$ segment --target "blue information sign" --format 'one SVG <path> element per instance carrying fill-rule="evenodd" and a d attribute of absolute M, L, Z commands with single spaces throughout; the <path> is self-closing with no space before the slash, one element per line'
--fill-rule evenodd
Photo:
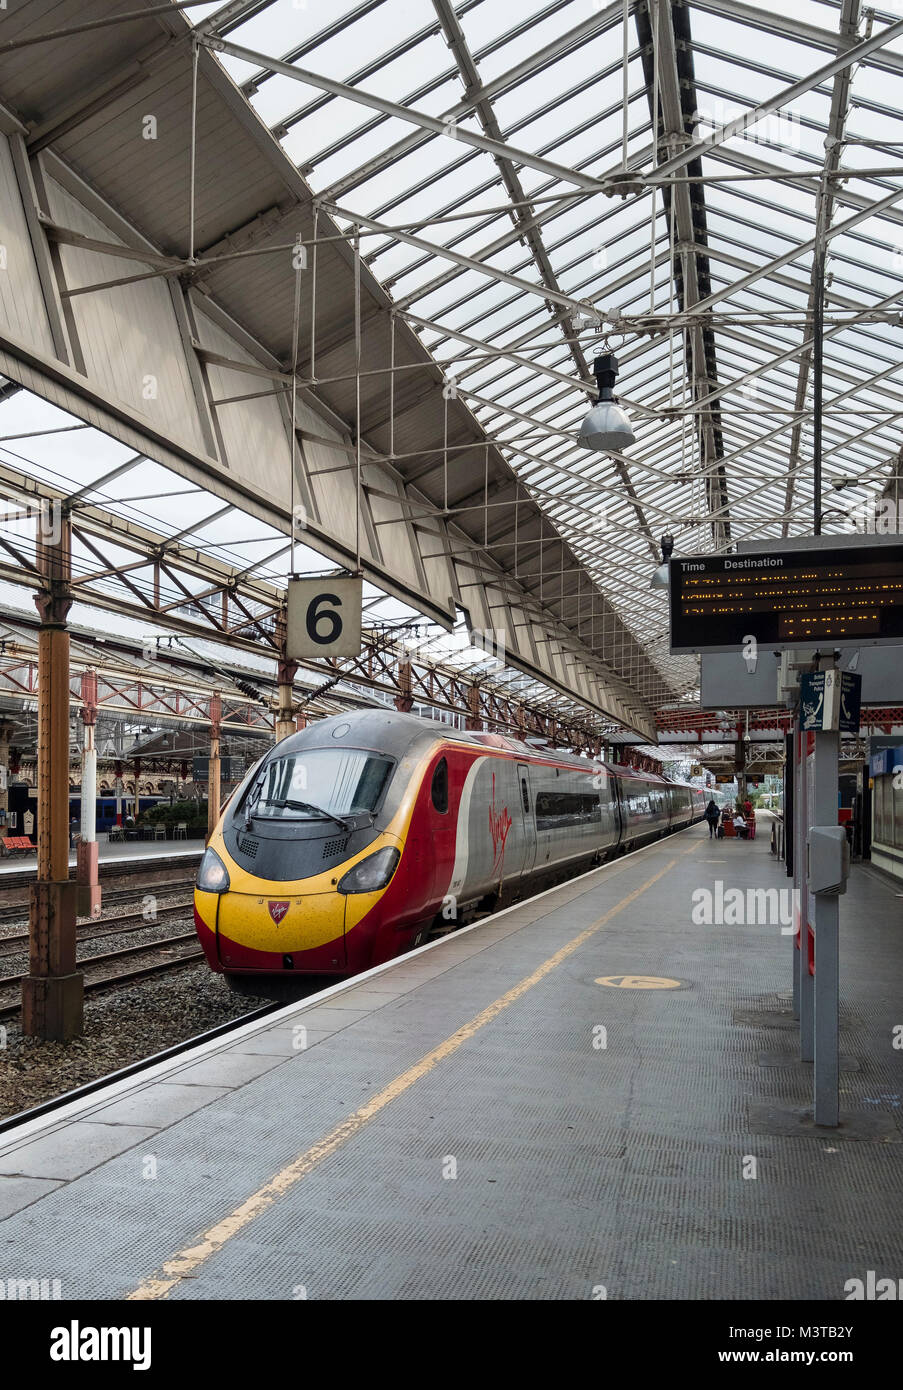
<path fill-rule="evenodd" d="M 842 732 L 858 732 L 860 724 L 861 688 L 862 677 L 856 673 L 842 672 L 833 669 L 826 672 L 813 672 L 803 673 L 800 678 L 800 711 L 801 727 L 802 731 L 827 730 L 838 730 Z"/>

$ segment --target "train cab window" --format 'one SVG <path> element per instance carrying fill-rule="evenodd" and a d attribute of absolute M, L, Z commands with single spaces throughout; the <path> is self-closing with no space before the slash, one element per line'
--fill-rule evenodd
<path fill-rule="evenodd" d="M 433 776 L 431 790 L 432 803 L 437 812 L 447 813 L 449 804 L 448 761 L 443 757 L 436 766 Z"/>
<path fill-rule="evenodd" d="M 332 814 L 345 815 L 363 812 L 375 813 L 393 771 L 392 761 L 366 750 L 334 748 L 311 748 L 295 754 L 274 757 L 265 761 L 245 800 L 256 818 L 288 820 L 328 820 Z"/>

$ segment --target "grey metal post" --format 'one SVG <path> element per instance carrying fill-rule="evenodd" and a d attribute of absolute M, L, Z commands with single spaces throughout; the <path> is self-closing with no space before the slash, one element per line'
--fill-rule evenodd
<path fill-rule="evenodd" d="M 799 756 L 799 718 L 795 717 L 789 742 L 789 757 L 785 762 L 785 778 L 792 781 L 792 793 L 789 799 L 791 811 L 791 824 L 784 826 L 784 833 L 791 847 L 790 858 L 793 868 L 793 889 L 797 890 L 799 871 L 799 785 L 801 760 Z M 795 931 L 791 935 L 793 994 L 793 1015 L 797 1020 L 800 1016 L 801 949 L 797 949 Z M 795 890 L 792 898 L 795 905 L 801 903 L 801 898 Z M 794 926 L 802 926 L 801 922 L 794 921 Z"/>
<path fill-rule="evenodd" d="M 814 256 L 813 279 L 814 298 L 813 331 L 813 413 L 812 417 L 814 478 L 813 482 L 814 536 L 820 536 L 822 525 L 822 423 L 824 334 L 823 319 L 825 284 L 825 245 L 824 228 L 819 226 Z"/>
<path fill-rule="evenodd" d="M 814 1058 L 814 980 L 808 968 L 809 946 L 808 938 L 809 900 L 807 877 L 807 836 L 809 826 L 812 822 L 813 789 L 810 783 L 811 762 L 808 753 L 808 735 L 801 733 L 799 749 L 799 776 L 796 815 L 796 828 L 794 885 L 797 890 L 800 917 L 799 992 L 800 1056 L 803 1062 L 812 1062 Z"/>
<path fill-rule="evenodd" d="M 839 897 L 835 894 L 815 893 L 813 897 L 816 940 L 814 1082 L 814 1116 L 816 1125 L 835 1126 L 839 1123 Z M 840 743 L 839 732 L 820 732 L 815 733 L 815 800 L 812 824 L 833 826 L 837 824 L 838 770 Z"/>

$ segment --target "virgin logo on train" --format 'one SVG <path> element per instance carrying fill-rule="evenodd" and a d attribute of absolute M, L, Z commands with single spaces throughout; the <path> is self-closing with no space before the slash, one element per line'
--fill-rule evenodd
<path fill-rule="evenodd" d="M 279 925 L 287 913 L 290 905 L 288 901 L 269 901 L 268 906 L 269 913 L 275 925 Z"/>
<path fill-rule="evenodd" d="M 512 822 L 507 806 L 497 812 L 495 804 L 495 774 L 492 773 L 492 785 L 491 804 L 489 810 L 489 818 L 490 832 L 494 849 L 494 856 L 493 873 L 500 869 L 503 861 L 506 841 Z"/>

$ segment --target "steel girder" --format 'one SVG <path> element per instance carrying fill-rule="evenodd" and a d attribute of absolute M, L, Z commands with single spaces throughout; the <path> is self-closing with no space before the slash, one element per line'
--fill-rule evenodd
<path fill-rule="evenodd" d="M 815 242 L 807 306 L 808 313 L 812 315 L 823 310 L 824 282 L 825 235 L 831 223 L 834 203 L 832 177 L 839 168 L 843 149 L 842 137 L 848 112 L 851 80 L 850 69 L 846 68 L 834 78 L 827 136 L 825 142 L 825 161 L 817 197 Z M 782 535 L 787 536 L 796 482 L 803 423 L 802 419 L 794 425 L 789 448 L 787 485 L 785 497 Z M 860 16 L 860 0 L 843 0 L 839 23 L 838 51 L 842 51 L 854 43 Z M 795 401 L 795 407 L 800 410 L 806 403 L 813 352 L 810 345 L 800 356 Z"/>
<path fill-rule="evenodd" d="M 175 225 L 165 247 L 150 219 L 140 227 L 74 174 L 68 159 L 76 150 L 83 163 L 113 130 L 132 99 L 123 73 L 108 65 L 80 107 L 62 88 L 58 107 L 35 121 L 24 108 L 31 48 L 0 55 L 0 94 L 6 84 L 16 92 L 19 111 L 7 107 L 0 124 L 14 176 L 23 276 L 27 266 L 36 322 L 46 315 L 44 339 L 0 322 L 0 371 L 283 532 L 289 530 L 288 479 L 292 443 L 287 417 L 285 349 L 274 351 L 242 326 L 241 288 L 234 283 L 235 254 L 199 226 L 197 265 L 188 263 Z M 506 629 L 510 662 L 628 726 L 651 735 L 649 708 L 625 682 L 618 682 L 560 618 L 556 599 L 545 609 L 503 562 L 487 562 L 497 584 L 482 584 L 477 604 L 470 563 L 457 555 L 471 537 L 437 513 L 428 525 L 410 523 L 409 512 L 435 506 L 428 495 L 408 487 L 402 468 L 362 437 L 362 564 L 372 582 L 450 627 L 457 602 L 474 609 L 474 626 Z M 199 123 L 229 124 L 236 150 L 254 148 L 260 176 L 260 207 L 236 218 L 226 237 L 241 250 L 286 255 L 299 231 L 309 229 L 313 201 L 303 181 L 211 55 L 200 51 Z M 314 414 L 301 421 L 296 454 L 297 498 L 307 508 L 305 541 L 341 565 L 355 566 L 354 544 L 335 522 L 355 512 L 353 470 L 344 466 L 357 426 L 340 404 L 341 390 L 313 384 L 300 397 Z M 136 24 L 136 89 L 152 74 L 162 107 L 186 87 L 191 31 L 181 15 Z M 114 336 L 106 305 L 110 294 L 134 295 L 131 318 L 145 318 L 160 354 L 132 361 L 123 350 L 98 373 L 102 339 Z M 422 362 L 414 416 L 432 420 L 421 444 L 435 442 L 435 401 L 442 379 L 408 329 L 399 327 L 407 352 Z M 115 380 L 121 370 L 134 382 L 145 379 L 168 371 L 167 409 L 140 407 Z M 336 227 L 320 211 L 321 266 L 330 246 L 337 260 L 330 270 L 351 284 L 352 255 Z M 494 473 L 512 476 L 504 457 L 484 435 L 462 402 L 454 403 L 455 428 L 491 450 Z M 363 267 L 361 281 L 373 301 L 373 329 L 388 322 L 391 303 Z M 237 431 L 262 441 L 254 478 L 236 445 Z M 558 550 L 558 572 L 568 573 L 573 560 L 551 527 L 546 534 Z M 537 510 L 526 491 L 514 500 L 521 520 Z M 208 227 L 205 187 L 197 185 L 197 217 Z M 117 170 L 138 196 L 141 172 Z M 248 207 L 247 184 L 235 181 L 235 199 Z M 42 150 L 29 154 L 27 142 L 39 128 Z M 375 523 L 391 514 L 393 523 L 381 537 Z M 255 260 L 242 263 L 245 281 L 260 264 Z M 425 564 L 422 552 L 438 549 L 443 555 Z M 102 59 L 103 29 L 91 40 Z M 325 456 L 337 459 L 334 469 L 316 466 Z M 292 230 L 284 252 L 279 228 Z M 335 341 L 347 347 L 347 326 Z M 3 31 L 14 34 L 15 15 Z"/>
<path fill-rule="evenodd" d="M 75 550 L 73 589 L 75 600 L 198 640 L 212 641 L 234 651 L 279 657 L 278 626 L 285 598 L 280 588 L 242 573 L 212 556 L 81 500 L 73 509 L 72 531 Z M 304 663 L 299 677 L 309 685 L 298 692 L 305 706 L 323 683 L 340 681 L 351 689 L 335 694 L 336 707 L 360 703 L 361 692 L 371 689 L 395 697 L 405 692 L 398 672 L 403 665 L 413 672 L 415 699 L 455 714 L 471 710 L 469 691 L 478 690 L 478 717 L 488 725 L 545 734 L 554 722 L 580 746 L 589 746 L 612 727 L 570 692 L 565 700 L 550 691 L 515 698 L 502 676 L 500 661 L 489 661 L 490 670 L 454 668 L 444 661 L 423 661 L 401 640 L 379 629 L 365 630 L 361 658 L 324 663 Z M 0 534 L 0 578 L 37 590 L 40 580 L 31 545 Z M 59 499 L 48 487 L 23 486 L 12 471 L 0 466 L 0 492 L 20 498 Z M 272 680 L 251 674 L 247 678 L 267 689 Z M 98 651 L 111 650 L 115 643 L 106 642 Z"/>
<path fill-rule="evenodd" d="M 692 140 L 689 134 L 697 107 L 688 16 L 686 9 L 667 0 L 650 0 L 635 11 L 652 118 L 662 134 L 655 133 L 667 152 L 676 154 Z M 717 401 L 706 409 L 698 403 L 708 398 L 718 382 L 714 335 L 710 326 L 697 316 L 683 336 L 687 375 L 692 399 L 695 404 L 700 464 L 711 522 L 713 544 L 717 551 L 731 542 L 727 477 L 722 463 L 723 447 L 721 424 Z M 674 267 L 679 311 L 692 311 L 711 294 L 708 258 L 704 193 L 701 184 L 695 193 L 688 182 L 662 183 L 662 192 L 666 221 L 673 216 L 675 236 L 681 251 Z M 687 165 L 689 172 L 701 176 L 701 162 L 698 158 Z M 657 90 L 661 110 L 653 109 Z M 652 188 L 653 216 L 656 195 Z"/>

